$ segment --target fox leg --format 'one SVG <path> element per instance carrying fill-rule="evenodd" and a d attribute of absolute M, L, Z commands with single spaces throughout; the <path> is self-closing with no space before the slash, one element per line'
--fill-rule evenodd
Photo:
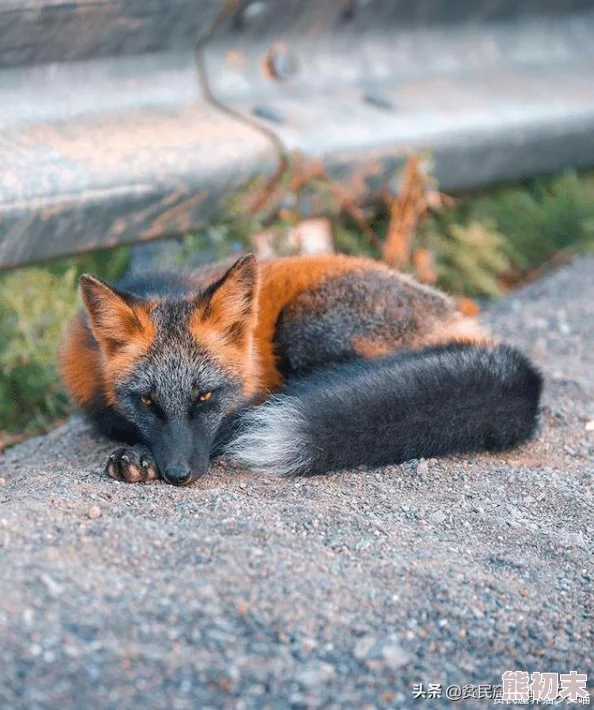
<path fill-rule="evenodd" d="M 143 483 L 160 478 L 160 474 L 151 451 L 145 447 L 140 446 L 135 448 L 123 447 L 116 450 L 110 455 L 104 470 L 105 473 L 118 480 L 133 483 Z"/>

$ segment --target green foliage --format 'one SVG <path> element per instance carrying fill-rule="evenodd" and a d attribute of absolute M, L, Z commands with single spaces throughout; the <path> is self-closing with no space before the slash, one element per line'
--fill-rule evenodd
<path fill-rule="evenodd" d="M 52 422 L 66 415 L 69 410 L 68 400 L 61 386 L 57 370 L 57 360 L 60 337 L 65 325 L 80 307 L 76 285 L 79 275 L 86 270 L 112 280 L 121 276 L 129 260 L 129 250 L 117 249 L 108 254 L 104 252 L 52 263 L 44 267 L 32 267 L 9 272 L 0 276 L 0 430 L 33 432 L 43 430 Z"/>
<path fill-rule="evenodd" d="M 478 193 L 459 196 L 456 205 L 435 215 L 420 232 L 419 239 L 427 239 L 436 253 L 441 286 L 454 292 L 474 296 L 494 297 L 501 293 L 503 284 L 521 283 L 525 275 L 533 269 L 541 267 L 564 251 L 565 258 L 591 249 L 594 245 L 594 175 L 579 176 L 571 171 L 553 178 L 541 178 L 516 186 L 505 186 Z"/>
<path fill-rule="evenodd" d="M 190 235 L 183 240 L 181 248 L 174 261 L 180 266 L 191 266 L 196 255 L 207 256 L 210 261 L 222 260 L 235 253 L 249 250 L 250 238 L 250 232 L 244 221 L 237 219 L 231 222 L 224 222 L 220 224 L 211 225 L 207 230 Z"/>
<path fill-rule="evenodd" d="M 460 211 L 462 218 L 483 222 L 490 219 L 504 235 L 519 257 L 519 267 L 529 268 L 537 266 L 549 260 L 559 251 L 569 249 L 576 252 L 591 249 L 594 244 L 594 175 L 578 176 L 575 172 L 569 171 L 555 178 L 541 178 L 525 184 L 521 187 L 502 187 L 474 197 L 467 197 L 462 201 Z"/>
<path fill-rule="evenodd" d="M 540 178 L 512 186 L 503 186 L 479 192 L 462 194 L 457 197 L 455 206 L 442 208 L 421 223 L 411 246 L 413 251 L 418 248 L 429 249 L 433 255 L 438 278 L 437 285 L 449 292 L 474 297 L 497 297 L 509 283 L 520 283 L 527 272 L 544 265 L 562 253 L 567 257 L 592 249 L 594 245 L 594 175 L 567 172 L 559 176 Z M 335 225 L 335 241 L 339 251 L 379 256 L 377 249 L 356 225 L 343 217 Z M 389 224 L 389 217 L 383 205 L 378 211 L 369 215 L 371 226 L 381 240 L 385 239 Z"/>
<path fill-rule="evenodd" d="M 35 269 L 12 273 L 3 278 L 0 287 L 0 366 L 2 374 L 0 381 L 0 427 L 9 430 L 41 426 L 47 421 L 63 416 L 67 410 L 67 400 L 60 387 L 56 372 L 57 346 L 63 324 L 75 313 L 78 306 L 75 287 L 76 271 L 72 267 L 61 275 L 56 275 L 47 270 Z"/>
<path fill-rule="evenodd" d="M 381 250 L 362 234 L 360 228 L 351 220 L 347 218 L 337 220 L 333 227 L 334 243 L 338 252 L 350 255 L 366 256 L 377 259 L 381 258 Z M 380 234 L 384 231 L 385 227 L 382 220 L 382 225 L 380 229 L 374 229 L 376 233 Z"/>
<path fill-rule="evenodd" d="M 500 289 L 497 278 L 510 270 L 511 262 L 508 252 L 508 243 L 505 236 L 496 230 L 493 223 L 473 221 L 467 224 L 446 224 L 440 229 L 433 225 L 423 229 L 423 235 L 418 239 L 426 241 L 427 246 L 436 256 L 436 266 L 438 278 L 438 284 L 452 293 L 473 296 L 484 296 L 493 297 L 499 295 Z"/>

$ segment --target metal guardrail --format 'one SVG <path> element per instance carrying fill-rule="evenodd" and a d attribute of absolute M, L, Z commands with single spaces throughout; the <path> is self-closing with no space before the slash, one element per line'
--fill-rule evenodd
<path fill-rule="evenodd" d="M 413 151 L 432 149 L 436 175 L 445 189 L 458 189 L 565 168 L 594 166 L 594 10 L 590 0 L 327 0 L 106 0 L 99 2 L 48 0 L 0 0 L 0 269 L 76 252 L 189 232 L 206 224 L 224 197 L 255 175 L 274 173 L 280 145 L 323 158 L 329 170 L 343 179 L 366 179 L 379 185 Z M 255 121 L 266 128 L 268 135 L 249 124 Z"/>

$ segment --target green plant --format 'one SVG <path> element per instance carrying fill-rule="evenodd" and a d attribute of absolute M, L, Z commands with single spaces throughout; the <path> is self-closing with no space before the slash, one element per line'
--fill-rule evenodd
<path fill-rule="evenodd" d="M 488 219 L 497 224 L 498 230 L 503 233 L 520 258 L 519 267 L 532 268 L 547 261 L 562 249 L 577 252 L 590 249 L 594 244 L 594 174 L 580 176 L 573 171 L 568 171 L 559 176 L 535 179 L 519 187 L 505 186 L 465 199 L 463 206 L 467 218 L 481 222 Z"/>
<path fill-rule="evenodd" d="M 481 222 L 473 221 L 466 224 L 447 224 L 440 229 L 436 228 L 434 223 L 424 228 L 419 239 L 435 255 L 437 283 L 452 293 L 473 296 L 496 297 L 500 292 L 499 278 L 510 270 L 512 264 L 506 237 L 497 230 L 492 222 L 487 221 Z"/>
<path fill-rule="evenodd" d="M 69 404 L 60 382 L 57 370 L 57 360 L 60 336 L 64 327 L 80 306 L 76 285 L 79 275 L 86 270 L 109 279 L 116 279 L 123 273 L 129 260 L 129 250 L 119 249 L 108 253 L 98 253 L 52 263 L 42 267 L 32 267 L 9 272 L 0 276 L 0 430 L 33 432 L 42 430 L 69 412 Z"/>
<path fill-rule="evenodd" d="M 51 420 L 64 416 L 68 407 L 66 398 L 60 386 L 56 371 L 57 348 L 60 332 L 65 322 L 77 312 L 78 304 L 75 287 L 77 271 L 72 267 L 60 276 L 39 268 L 12 273 L 2 279 L 0 286 L 0 366 L 2 374 L 0 381 L 0 428 L 10 430 L 42 427 Z"/>

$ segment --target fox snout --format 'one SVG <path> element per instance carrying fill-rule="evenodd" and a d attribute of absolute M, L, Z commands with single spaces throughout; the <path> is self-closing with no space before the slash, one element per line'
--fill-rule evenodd
<path fill-rule="evenodd" d="M 159 460 L 163 458 L 155 454 L 161 475 L 166 482 L 172 485 L 181 486 L 187 486 L 205 474 L 208 468 L 209 459 L 208 454 L 204 455 L 193 456 L 188 460 L 179 460 L 178 456 L 173 464 L 166 461 L 160 464 Z"/>
<path fill-rule="evenodd" d="M 178 465 L 176 466 L 172 466 L 164 470 L 162 474 L 165 481 L 173 485 L 182 486 L 188 485 L 193 479 L 192 471 L 188 467 Z"/>
<path fill-rule="evenodd" d="M 164 480 L 168 483 L 178 486 L 186 486 L 193 482 L 206 473 L 209 462 L 210 444 L 209 437 L 203 432 L 186 425 L 185 422 L 171 422 L 160 435 L 150 441 L 157 465 Z"/>

